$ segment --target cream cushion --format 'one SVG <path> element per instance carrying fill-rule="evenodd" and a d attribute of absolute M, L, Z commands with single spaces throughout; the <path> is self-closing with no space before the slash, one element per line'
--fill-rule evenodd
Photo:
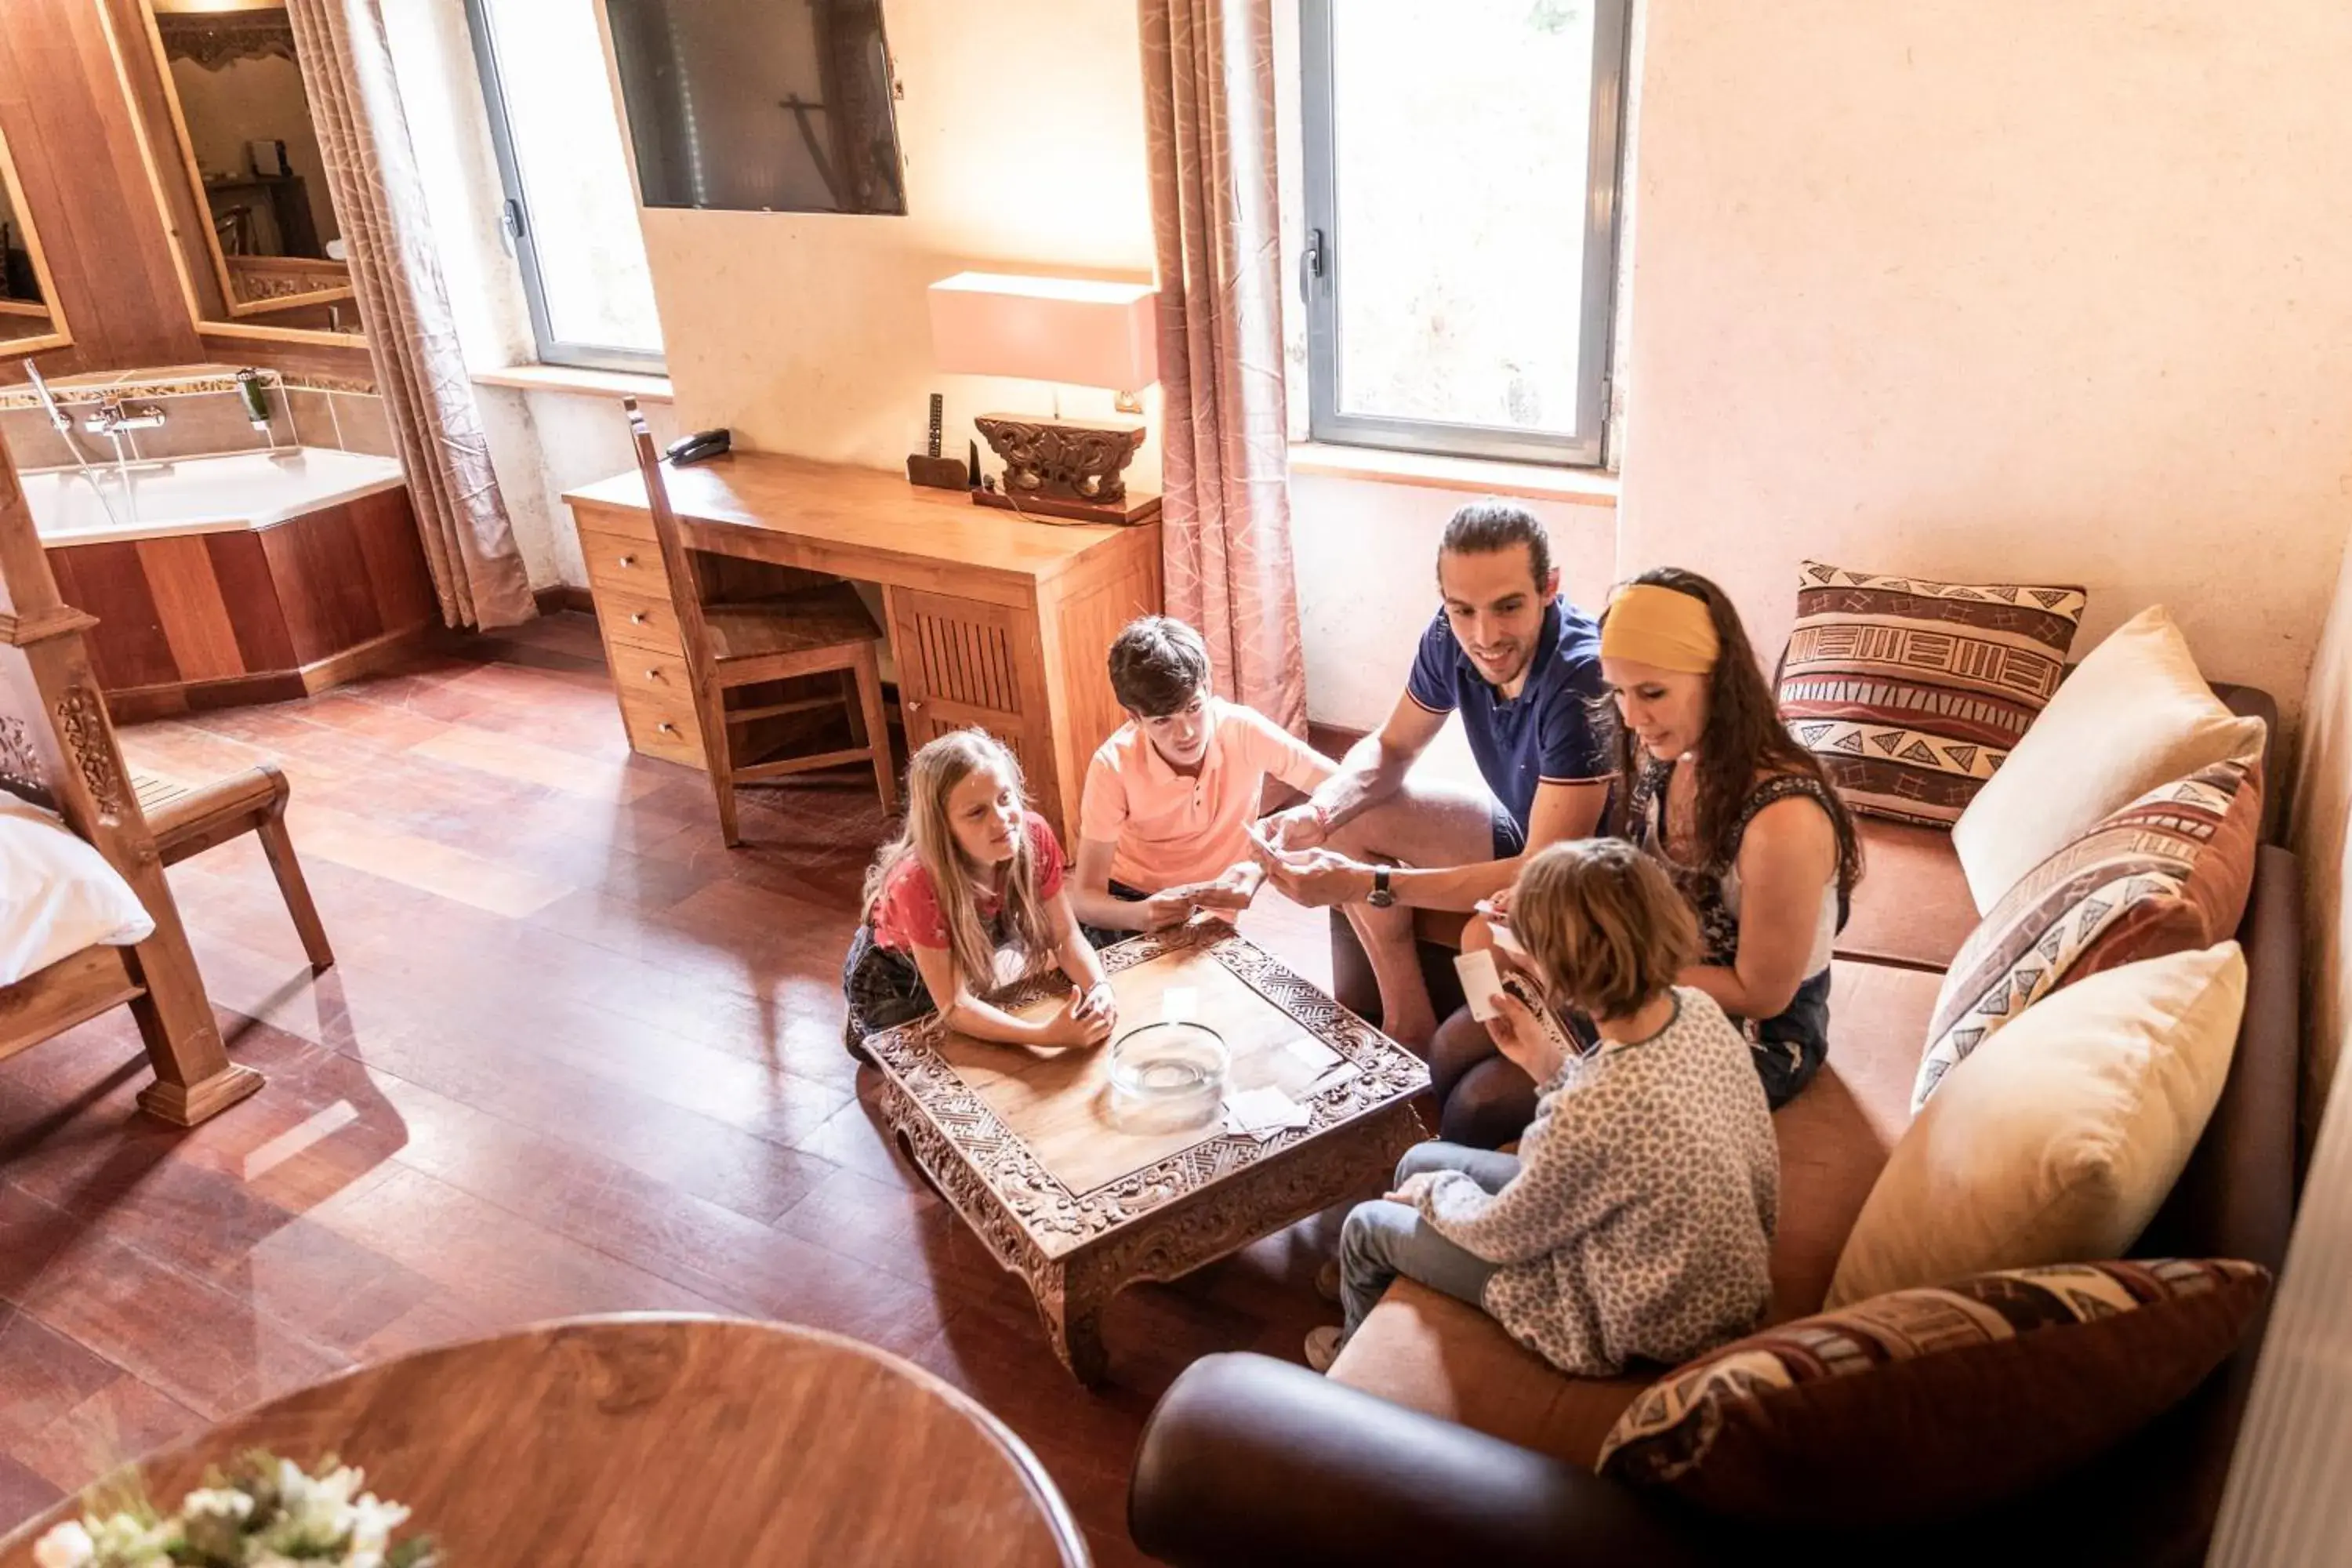
<path fill-rule="evenodd" d="M 2154 605 L 2116 630 L 2083 659 L 1953 826 L 1951 837 L 1979 911 L 1988 910 L 2022 877 L 2111 813 L 2159 784 L 2261 747 L 2263 721 L 2232 714 L 2213 694 L 2179 629 L 2164 607 Z"/>
<path fill-rule="evenodd" d="M 1831 1309 L 1886 1292 L 1933 1285 L 1987 1271 L 2120 1257 L 2147 1226 L 2182 1171 L 2221 1096 L 2246 1000 L 2246 965 L 2237 942 L 2128 963 L 2080 981 L 2036 1002 L 1947 1075 L 1895 1146 L 1846 1240 L 1826 1301 Z"/>

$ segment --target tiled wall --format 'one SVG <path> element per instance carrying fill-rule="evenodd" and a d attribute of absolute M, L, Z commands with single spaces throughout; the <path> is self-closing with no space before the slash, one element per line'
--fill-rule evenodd
<path fill-rule="evenodd" d="M 289 388 L 285 395 L 300 444 L 390 457 L 396 455 L 382 399 L 374 394 L 297 388 Z"/>
<path fill-rule="evenodd" d="M 80 428 L 104 395 L 119 395 L 126 405 L 154 405 L 166 415 L 163 426 L 126 433 L 124 455 L 148 460 L 301 446 L 339 448 L 383 456 L 395 456 L 381 399 L 372 393 L 284 384 L 276 372 L 265 372 L 272 417 L 268 437 L 252 426 L 234 388 L 233 375 L 204 371 L 151 373 L 58 383 L 52 390 L 76 426 L 75 440 L 92 461 L 113 461 L 114 441 Z M 0 439 L 20 470 L 69 465 L 74 458 L 27 386 L 0 390 Z"/>

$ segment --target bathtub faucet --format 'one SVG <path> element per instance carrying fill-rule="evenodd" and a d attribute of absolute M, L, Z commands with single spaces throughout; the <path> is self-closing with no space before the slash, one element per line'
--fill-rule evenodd
<path fill-rule="evenodd" d="M 101 401 L 95 414 L 84 422 L 84 429 L 90 435 L 110 437 L 123 431 L 159 427 L 165 424 L 165 416 L 160 406 L 151 404 L 126 406 L 120 398 L 110 397 Z"/>
<path fill-rule="evenodd" d="M 72 420 L 64 412 L 52 394 L 36 362 L 29 358 L 22 361 L 22 367 L 53 427 L 71 442 Z"/>

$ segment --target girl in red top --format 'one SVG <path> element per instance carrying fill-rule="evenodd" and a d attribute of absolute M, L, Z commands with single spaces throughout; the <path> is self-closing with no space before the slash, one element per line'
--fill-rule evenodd
<path fill-rule="evenodd" d="M 877 857 L 866 883 L 864 918 L 843 968 L 850 1051 L 863 1059 L 863 1037 L 940 1009 L 949 1026 L 976 1038 L 1026 1045 L 1093 1047 L 1109 1037 L 1116 1008 L 1096 953 L 1077 926 L 1066 893 L 1062 849 L 1046 820 L 1025 808 L 1023 778 L 1014 756 L 986 732 L 971 728 L 940 736 L 921 748 L 909 762 L 906 827 Z M 1062 1007 L 1038 1021 L 1020 1018 L 980 999 L 999 985 L 1038 968 L 1051 953 L 1073 985 Z"/>

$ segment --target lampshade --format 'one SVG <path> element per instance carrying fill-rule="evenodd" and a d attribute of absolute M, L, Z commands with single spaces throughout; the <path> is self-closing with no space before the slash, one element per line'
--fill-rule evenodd
<path fill-rule="evenodd" d="M 1045 381 L 1135 392 L 1157 382 L 1156 289 L 1146 283 L 1121 283 L 966 272 L 929 285 L 929 295 L 935 360 L 941 372 Z"/>

